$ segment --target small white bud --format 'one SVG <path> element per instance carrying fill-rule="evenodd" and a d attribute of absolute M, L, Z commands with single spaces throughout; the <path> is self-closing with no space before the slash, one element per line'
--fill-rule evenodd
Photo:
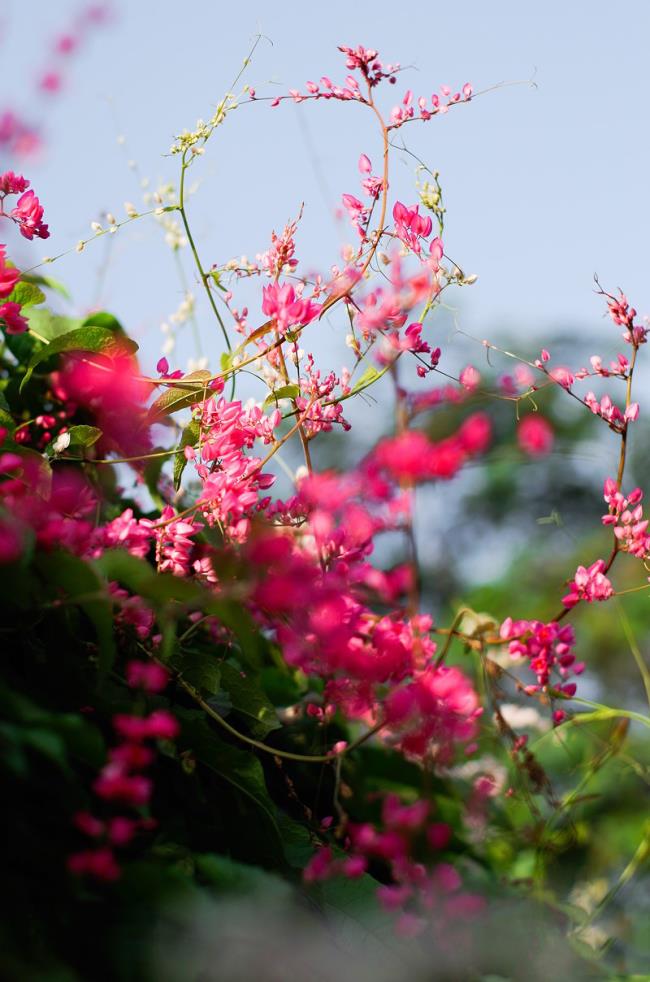
<path fill-rule="evenodd" d="M 102 226 L 99 222 L 93 221 L 95 222 L 91 222 L 91 230 L 95 233 L 101 233 L 103 230 Z"/>
<path fill-rule="evenodd" d="M 53 449 L 55 453 L 59 454 L 69 447 L 71 439 L 70 433 L 68 432 L 59 434 L 53 443 Z"/>

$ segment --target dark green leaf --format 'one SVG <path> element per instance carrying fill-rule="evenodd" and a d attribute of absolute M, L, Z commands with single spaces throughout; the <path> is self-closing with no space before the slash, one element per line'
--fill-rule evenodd
<path fill-rule="evenodd" d="M 105 311 L 98 311 L 88 316 L 82 323 L 83 327 L 95 326 L 96 327 L 101 327 L 114 333 L 125 336 L 125 332 L 123 326 L 115 316 Z"/>
<path fill-rule="evenodd" d="M 209 880 L 222 891 L 247 895 L 264 893 L 270 900 L 272 894 L 275 901 L 288 900 L 292 893 L 290 885 L 279 877 L 258 867 L 236 862 L 229 858 L 213 854 L 196 854 L 194 858 L 197 870 L 204 877 Z"/>
<path fill-rule="evenodd" d="M 221 668 L 221 686 L 228 692 L 233 708 L 240 714 L 245 717 L 250 731 L 256 738 L 262 739 L 275 729 L 281 728 L 275 709 L 260 687 L 256 677 L 251 675 L 247 676 L 227 663 L 222 663 Z"/>
<path fill-rule="evenodd" d="M 177 449 L 181 452 L 187 446 L 194 446 L 198 441 L 200 437 L 200 424 L 198 420 L 192 420 L 183 430 Z M 174 461 L 173 474 L 174 486 L 176 490 L 180 487 L 182 476 L 187 463 L 184 453 L 180 452 L 175 455 Z"/>
<path fill-rule="evenodd" d="M 113 604 L 96 572 L 89 564 L 70 554 L 63 552 L 39 555 L 39 566 L 50 582 L 63 592 L 68 599 L 75 601 L 88 617 L 95 627 L 99 649 L 99 663 L 100 673 L 104 678 L 114 663 L 116 652 L 113 631 Z"/>
<path fill-rule="evenodd" d="M 266 829 L 260 827 L 260 835 L 271 834 L 280 845 L 280 834 L 275 815 L 275 807 L 267 791 L 262 768 L 258 759 L 250 752 L 233 746 L 220 739 L 204 718 L 197 717 L 194 712 L 181 715 L 182 733 L 179 743 L 185 743 L 198 760 L 243 794 L 255 807 L 263 818 Z"/>

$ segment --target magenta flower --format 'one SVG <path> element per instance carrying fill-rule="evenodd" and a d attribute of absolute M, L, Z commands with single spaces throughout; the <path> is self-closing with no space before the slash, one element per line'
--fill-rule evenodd
<path fill-rule="evenodd" d="M 18 269 L 7 265 L 5 259 L 5 246 L 0 244 L 0 298 L 4 298 L 10 295 L 20 277 L 20 273 Z"/>
<path fill-rule="evenodd" d="M 22 194 L 14 208 L 10 213 L 10 217 L 19 225 L 21 233 L 24 237 L 30 240 L 35 236 L 45 239 L 49 237 L 48 226 L 42 222 L 44 210 L 33 191 L 29 190 Z"/>
<path fill-rule="evenodd" d="M 0 320 L 4 322 L 7 334 L 21 334 L 28 330 L 28 322 L 21 314 L 21 305 L 14 302 L 7 302 L 0 305 Z"/>

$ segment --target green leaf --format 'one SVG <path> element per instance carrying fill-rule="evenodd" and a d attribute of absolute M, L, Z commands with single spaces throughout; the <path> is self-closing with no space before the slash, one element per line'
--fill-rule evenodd
<path fill-rule="evenodd" d="M 221 668 L 221 687 L 228 692 L 233 708 L 241 715 L 245 717 L 250 731 L 254 737 L 262 739 L 274 730 L 281 728 L 276 712 L 270 701 L 260 687 L 256 677 L 244 675 L 238 670 L 228 663 L 222 663 Z"/>
<path fill-rule="evenodd" d="M 263 894 L 272 902 L 289 900 L 292 892 L 290 885 L 278 876 L 254 866 L 236 862 L 229 858 L 211 853 L 212 854 L 195 854 L 194 859 L 197 871 L 222 891 L 247 895 L 256 894 Z"/>
<path fill-rule="evenodd" d="M 392 963 L 395 975 L 404 977 L 404 957 L 408 952 L 408 947 L 395 936 L 393 916 L 380 908 L 376 896 L 379 883 L 366 873 L 358 879 L 336 877 L 321 884 L 315 892 L 325 913 L 333 923 L 334 934 L 337 944 L 345 950 L 349 946 L 358 951 L 361 944 L 366 945 L 377 954 L 378 947 L 386 970 Z"/>
<path fill-rule="evenodd" d="M 58 337 L 81 328 L 82 322 L 79 318 L 73 318 L 55 314 L 46 309 L 31 309 L 27 315 L 30 330 L 35 336 L 49 343 Z"/>
<path fill-rule="evenodd" d="M 212 598 L 199 584 L 177 577 L 170 573 L 157 573 L 149 563 L 122 550 L 115 549 L 106 551 L 93 562 L 93 568 L 109 580 L 116 580 L 132 592 L 151 602 L 158 610 L 166 610 L 169 614 L 169 605 L 173 603 L 183 604 L 196 609 Z"/>
<path fill-rule="evenodd" d="M 0 389 L 0 427 L 8 431 L 12 436 L 16 428 L 16 424 L 11 413 L 11 409 L 9 404 L 2 389 Z"/>
<path fill-rule="evenodd" d="M 352 388 L 348 396 L 349 397 L 362 391 L 371 385 L 384 375 L 387 369 L 386 366 L 381 370 L 372 365 L 369 365 Z"/>
<path fill-rule="evenodd" d="M 202 369 L 193 372 L 174 382 L 174 386 L 167 389 L 157 398 L 149 409 L 148 420 L 151 423 L 184 408 L 190 407 L 197 403 L 205 400 L 209 392 L 208 383 L 212 376 L 211 372 L 206 369 Z"/>
<path fill-rule="evenodd" d="M 172 668 L 181 675 L 183 679 L 199 691 L 202 696 L 214 696 L 220 689 L 221 672 L 220 664 L 213 651 L 185 651 L 179 650 L 172 658 L 170 663 Z"/>
<path fill-rule="evenodd" d="M 198 443 L 200 436 L 200 424 L 198 420 L 192 420 L 182 431 L 181 438 L 177 447 L 177 451 L 182 451 L 187 446 L 193 446 Z M 180 486 L 183 473 L 187 463 L 184 453 L 179 452 L 175 456 L 174 461 L 173 474 L 174 487 L 177 491 Z"/>
<path fill-rule="evenodd" d="M 63 436 L 69 436 L 69 441 L 65 449 L 66 453 L 71 453 L 79 452 L 94 445 L 99 440 L 102 435 L 102 430 L 97 427 L 83 424 L 70 427 Z M 55 445 L 59 438 L 49 443 L 46 449 L 46 453 L 51 456 L 64 451 L 55 451 Z"/>
<path fill-rule="evenodd" d="M 289 384 L 280 387 L 272 391 L 264 400 L 263 407 L 264 408 L 277 404 L 280 399 L 294 399 L 300 395 L 300 387 L 296 384 Z"/>
<path fill-rule="evenodd" d="M 94 568 L 109 581 L 116 581 L 137 595 L 149 582 L 154 572 L 151 566 L 143 559 L 134 556 L 125 550 L 113 549 L 104 551 L 100 557 L 93 561 Z"/>
<path fill-rule="evenodd" d="M 95 627 L 99 649 L 99 668 L 101 677 L 105 677 L 114 663 L 116 652 L 113 630 L 113 603 L 105 589 L 104 585 L 91 565 L 70 554 L 60 551 L 55 553 L 41 554 L 38 559 L 39 567 L 50 582 L 57 590 L 61 589 L 70 600 L 76 601 Z"/>
<path fill-rule="evenodd" d="M 243 606 L 232 601 L 216 600 L 212 598 L 203 607 L 204 613 L 214 615 L 235 634 L 239 643 L 242 662 L 252 669 L 259 670 L 262 664 L 262 641 L 260 632 Z"/>
<path fill-rule="evenodd" d="M 44 303 L 46 299 L 45 295 L 38 286 L 23 279 L 16 284 L 16 285 L 7 298 L 8 302 L 16 303 L 25 308 Z"/>
<path fill-rule="evenodd" d="M 27 383 L 36 367 L 51 356 L 65 352 L 78 351 L 109 354 L 113 351 L 120 351 L 127 350 L 133 353 L 139 348 L 131 339 L 123 338 L 117 340 L 114 333 L 102 327 L 86 326 L 71 331 L 58 337 L 33 354 L 30 360 L 20 386 L 21 391 Z"/>
<path fill-rule="evenodd" d="M 122 325 L 115 316 L 105 311 L 97 311 L 88 316 L 82 323 L 83 328 L 91 326 L 101 327 L 114 333 L 123 336 L 127 335 Z"/>
<path fill-rule="evenodd" d="M 53 290 L 67 300 L 72 300 L 71 295 L 63 283 L 52 277 L 34 273 L 22 275 L 22 281 L 31 283 Z"/>
<path fill-rule="evenodd" d="M 267 791 L 262 768 L 258 759 L 251 752 L 237 748 L 220 739 L 202 715 L 191 712 L 176 711 L 182 722 L 182 733 L 178 744 L 186 744 L 198 760 L 243 794 L 264 820 L 266 831 L 260 826 L 259 832 L 260 836 L 270 833 L 280 846 L 280 834 L 275 815 L 275 807 Z"/>
<path fill-rule="evenodd" d="M 98 441 L 103 432 L 98 427 L 82 424 L 73 426 L 67 431 L 71 436 L 70 445 L 72 446 L 89 447 Z"/>

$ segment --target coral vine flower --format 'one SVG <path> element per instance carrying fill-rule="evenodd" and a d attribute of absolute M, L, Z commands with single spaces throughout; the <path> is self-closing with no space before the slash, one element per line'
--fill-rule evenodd
<path fill-rule="evenodd" d="M 28 328 L 28 322 L 21 314 L 21 305 L 14 302 L 7 302 L 0 305 L 0 320 L 4 321 L 6 333 L 12 335 L 24 333 Z"/>
<path fill-rule="evenodd" d="M 432 230 L 432 220 L 430 216 L 420 216 L 418 204 L 409 209 L 399 201 L 394 204 L 393 213 L 396 235 L 412 250 L 419 255 L 422 248 L 419 238 L 428 238 Z"/>
<path fill-rule="evenodd" d="M 264 314 L 275 321 L 279 330 L 284 331 L 294 326 L 308 324 L 320 313 L 320 306 L 312 301 L 299 296 L 290 284 L 273 284 L 263 287 L 263 296 L 262 309 Z"/>
<path fill-rule="evenodd" d="M 4 298 L 10 295 L 14 288 L 20 277 L 19 270 L 6 264 L 6 249 L 5 245 L 0 244 L 0 298 Z"/>
<path fill-rule="evenodd" d="M 35 236 L 45 239 L 49 237 L 48 226 L 42 222 L 44 210 L 33 191 L 29 190 L 20 196 L 16 205 L 8 215 L 19 225 L 22 236 L 30 240 Z"/>
<path fill-rule="evenodd" d="M 520 421 L 517 430 L 517 440 L 521 449 L 530 456 L 543 456 L 548 454 L 552 449 L 554 441 L 554 434 L 551 425 L 545 418 L 535 414 L 529 414 Z"/>
<path fill-rule="evenodd" d="M 569 585 L 569 593 L 563 598 L 562 603 L 568 608 L 573 607 L 583 599 L 587 602 L 602 601 L 609 599 L 614 593 L 612 585 L 604 572 L 606 563 L 600 559 L 587 568 L 583 566 L 578 567 L 573 581 Z"/>

